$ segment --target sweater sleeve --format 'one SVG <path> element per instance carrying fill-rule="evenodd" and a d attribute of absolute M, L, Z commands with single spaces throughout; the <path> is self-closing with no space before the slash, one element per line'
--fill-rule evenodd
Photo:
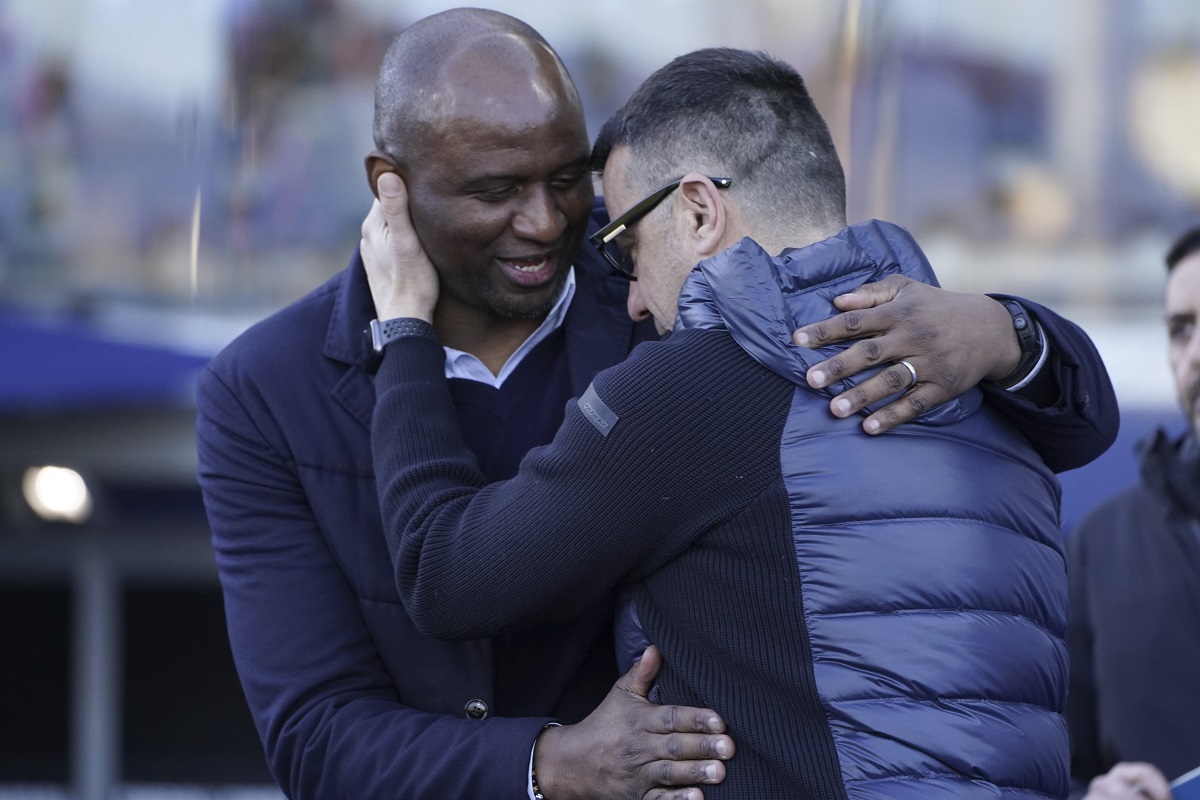
<path fill-rule="evenodd" d="M 640 346 L 626 363 L 599 374 L 592 385 L 596 396 L 612 413 L 606 435 L 571 400 L 563 424 L 550 445 L 532 450 L 513 479 L 487 486 L 459 436 L 444 377 L 442 351 L 433 340 L 410 338 L 391 344 L 377 377 L 377 399 L 372 430 L 372 446 L 385 533 L 401 598 L 419 630 L 438 638 L 487 637 L 530 622 L 569 619 L 618 583 L 650 574 L 715 524 L 738 512 L 778 471 L 778 435 L 791 385 L 758 366 L 723 332 L 694 331 Z M 761 397 L 774 391 L 781 405 L 771 450 L 771 423 L 748 418 L 747 407 L 764 407 Z"/>

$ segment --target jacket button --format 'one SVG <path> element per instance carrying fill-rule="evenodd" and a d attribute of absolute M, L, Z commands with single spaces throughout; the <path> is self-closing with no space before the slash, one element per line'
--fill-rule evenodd
<path fill-rule="evenodd" d="M 479 699 L 474 699 L 467 702 L 464 707 L 465 716 L 470 719 L 477 720 L 481 720 L 486 719 L 489 713 L 489 707 L 485 702 Z"/>

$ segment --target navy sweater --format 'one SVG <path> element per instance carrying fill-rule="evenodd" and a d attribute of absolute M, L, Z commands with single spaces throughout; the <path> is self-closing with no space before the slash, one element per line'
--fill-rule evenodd
<path fill-rule="evenodd" d="M 437 637 L 471 637 L 520 628 L 520 620 L 567 620 L 624 581 L 639 581 L 635 597 L 646 632 L 665 654 L 657 698 L 660 702 L 719 708 L 739 749 L 725 785 L 706 789 L 706 797 L 842 797 L 844 790 L 828 726 L 814 685 L 786 496 L 777 448 L 795 387 L 757 364 L 724 331 L 687 331 L 638 348 L 627 362 L 598 376 L 593 386 L 618 418 L 604 437 L 573 402 L 568 404 L 565 423 L 551 445 L 531 451 L 516 479 L 488 486 L 459 436 L 440 374 L 443 354 L 434 341 L 409 338 L 390 345 L 378 378 L 379 394 L 374 422 L 377 475 L 392 477 L 380 485 L 386 532 L 409 530 L 432 543 L 390 541 L 403 601 L 419 629 Z"/>

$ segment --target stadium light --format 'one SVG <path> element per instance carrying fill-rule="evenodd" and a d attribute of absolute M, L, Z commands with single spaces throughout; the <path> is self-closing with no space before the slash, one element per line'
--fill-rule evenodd
<path fill-rule="evenodd" d="M 65 467 L 43 466 L 29 468 L 25 473 L 23 481 L 23 491 L 26 502 L 38 517 L 47 521 L 80 524 L 88 520 L 93 510 L 93 504 L 91 494 L 83 477 L 76 471 Z"/>

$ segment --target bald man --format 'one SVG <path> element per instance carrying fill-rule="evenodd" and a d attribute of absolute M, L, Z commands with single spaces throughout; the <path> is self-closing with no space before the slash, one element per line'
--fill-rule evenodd
<path fill-rule="evenodd" d="M 345 270 L 298 302 L 253 327 L 217 356 L 200 379 L 197 398 L 200 478 L 212 528 L 234 656 L 273 774 L 292 798 L 530 798 L 540 794 L 530 765 L 546 725 L 567 723 L 537 765 L 578 797 L 701 798 L 699 785 L 720 782 L 734 745 L 711 710 L 657 707 L 645 700 L 659 663 L 656 650 L 618 681 L 611 632 L 612 597 L 603 597 L 571 621 L 534 626 L 494 639 L 440 642 L 419 634 L 399 601 L 382 530 L 371 458 L 372 377 L 390 340 L 430 331 L 378 316 L 358 253 Z M 625 310 L 626 286 L 581 239 L 602 221 L 588 170 L 589 145 L 578 95 L 559 59 L 535 30 L 501 13 L 461 8 L 421 20 L 399 36 L 384 60 L 377 89 L 374 151 L 366 160 L 371 186 L 389 203 L 406 187 L 416 244 L 394 239 L 398 263 L 430 256 L 442 284 L 431 326 L 445 350 L 447 377 L 461 435 L 488 481 L 509 478 L 530 448 L 551 441 L 569 399 L 582 393 L 596 373 L 622 360 L 635 343 L 656 336 L 651 324 L 631 320 Z M 1003 306 L 985 298 L 891 285 L 883 294 L 894 301 L 808 331 L 814 346 L 851 328 L 874 337 L 813 368 L 826 383 L 877 361 L 909 360 L 922 378 L 905 396 L 869 416 L 882 431 L 990 376 L 1023 387 L 992 386 L 987 394 L 1035 440 L 1046 461 L 1060 470 L 1084 463 L 1106 448 L 1117 428 L 1110 387 L 1093 349 L 1077 328 L 1031 303 L 1024 310 L 1046 335 L 1023 347 Z M 840 417 L 892 393 L 900 364 L 833 401 Z M 850 301 L 864 307 L 878 302 L 866 294 Z"/>

